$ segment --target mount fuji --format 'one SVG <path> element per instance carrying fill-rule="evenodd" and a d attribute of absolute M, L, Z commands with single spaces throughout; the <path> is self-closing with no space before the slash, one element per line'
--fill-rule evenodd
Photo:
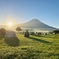
<path fill-rule="evenodd" d="M 46 24 L 45 24 L 37 19 L 32 19 L 31 21 L 21 24 L 20 25 L 21 28 L 25 28 L 34 29 L 45 30 L 49 30 L 47 31 L 52 30 L 56 30 L 57 28 L 52 27 Z"/>

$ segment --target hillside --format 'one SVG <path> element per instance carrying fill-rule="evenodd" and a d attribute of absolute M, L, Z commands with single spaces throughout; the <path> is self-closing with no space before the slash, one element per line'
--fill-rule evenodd
<path fill-rule="evenodd" d="M 21 34 L 17 34 L 17 36 L 19 40 L 20 41 L 18 46 L 10 46 L 5 42 L 5 38 L 1 39 L 3 38 L 0 38 L 0 59 L 40 59 L 38 58 L 43 59 L 59 59 L 59 34 L 57 35 L 50 35 L 52 34 L 48 35 L 44 35 L 40 37 L 38 36 L 32 36 L 32 34 L 29 38 L 23 37 L 25 36 Z M 10 43 L 11 43 L 11 42 L 10 41 Z M 14 43 L 14 42 L 13 41 L 13 43 Z"/>

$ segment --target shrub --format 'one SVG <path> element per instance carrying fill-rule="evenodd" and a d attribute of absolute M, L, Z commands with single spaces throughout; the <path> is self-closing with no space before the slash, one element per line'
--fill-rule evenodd
<path fill-rule="evenodd" d="M 31 35 L 34 35 L 36 33 L 32 32 L 31 31 Z"/>
<path fill-rule="evenodd" d="M 10 46 L 18 46 L 19 44 L 19 39 L 16 37 L 9 37 L 11 38 L 7 37 L 9 38 L 5 38 L 5 43 L 9 45 Z"/>
<path fill-rule="evenodd" d="M 58 34 L 59 34 L 59 30 L 54 30 L 53 33 Z"/>
<path fill-rule="evenodd" d="M 38 36 L 39 36 L 43 35 L 42 34 L 40 31 L 38 34 L 37 32 Z"/>
<path fill-rule="evenodd" d="M 5 37 L 6 30 L 3 28 L 1 28 L 0 31 L 0 35 L 3 37 Z"/>
<path fill-rule="evenodd" d="M 29 33 L 27 29 L 24 35 L 25 37 L 29 37 Z"/>

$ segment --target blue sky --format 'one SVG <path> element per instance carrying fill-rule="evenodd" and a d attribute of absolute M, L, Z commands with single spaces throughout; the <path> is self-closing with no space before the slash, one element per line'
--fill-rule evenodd
<path fill-rule="evenodd" d="M 38 19 L 43 22 L 51 26 L 59 28 L 59 0 L 0 0 L 0 24 L 2 24 L 10 20 L 13 21 L 18 22 L 16 23 L 21 23 L 26 22 L 32 19 Z"/>

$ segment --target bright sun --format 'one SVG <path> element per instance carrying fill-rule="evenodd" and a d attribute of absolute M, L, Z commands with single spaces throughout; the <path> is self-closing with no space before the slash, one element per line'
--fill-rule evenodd
<path fill-rule="evenodd" d="M 13 26 L 13 23 L 12 22 L 8 22 L 8 26 Z"/>

